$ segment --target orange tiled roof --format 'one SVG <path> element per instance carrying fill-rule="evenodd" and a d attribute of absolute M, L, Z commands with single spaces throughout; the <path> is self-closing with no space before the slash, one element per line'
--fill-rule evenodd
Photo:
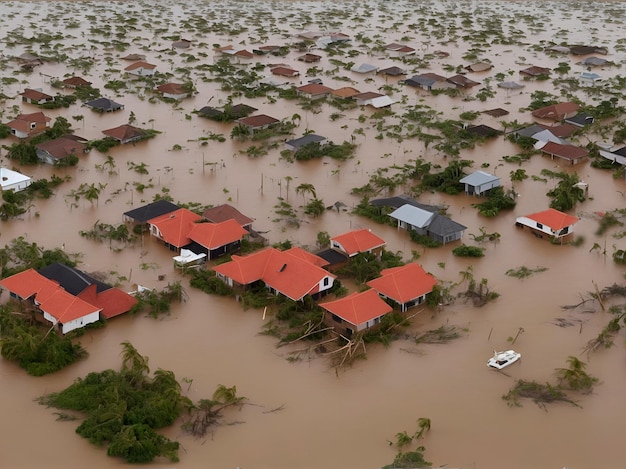
<path fill-rule="evenodd" d="M 32 297 L 34 295 L 37 302 L 42 302 L 52 295 L 57 289 L 61 288 L 58 282 L 52 281 L 31 268 L 1 280 L 0 281 L 0 286 L 6 289 L 24 299 Z"/>
<path fill-rule="evenodd" d="M 211 250 L 218 248 L 237 241 L 241 240 L 243 236 L 249 234 L 235 219 L 230 219 L 225 221 L 217 223 L 195 223 L 188 235 L 190 239 Z"/>
<path fill-rule="evenodd" d="M 358 326 L 374 319 L 382 316 L 392 311 L 392 307 L 379 297 L 375 290 L 370 289 L 363 292 L 355 292 L 343 298 L 329 302 L 323 303 L 319 305 L 333 314 L 354 325 Z"/>
<path fill-rule="evenodd" d="M 190 243 L 189 234 L 199 220 L 201 220 L 201 216 L 185 208 L 182 208 L 152 219 L 148 220 L 149 224 L 157 227 L 160 233 L 160 238 L 169 244 L 178 247 L 184 246 Z"/>
<path fill-rule="evenodd" d="M 245 285 L 261 280 L 269 286 L 286 296 L 296 301 L 302 299 L 306 294 L 318 293 L 320 284 L 325 277 L 336 278 L 335 276 L 307 260 L 286 251 L 280 251 L 274 248 L 268 248 L 246 256 L 231 256 L 233 261 L 213 267 L 213 270 L 222 275 L 231 279 L 240 284 Z"/>
<path fill-rule="evenodd" d="M 279 120 L 270 116 L 264 114 L 260 114 L 239 119 L 238 122 L 244 125 L 249 126 L 254 128 L 274 124 L 279 122 Z"/>
<path fill-rule="evenodd" d="M 58 322 L 65 323 L 80 318 L 97 311 L 101 309 L 69 293 L 61 288 L 59 288 L 49 297 L 44 301 L 40 303 L 40 309 L 54 317 Z"/>
<path fill-rule="evenodd" d="M 381 271 L 381 276 L 368 282 L 367 285 L 383 295 L 400 303 L 406 303 L 431 292 L 437 282 L 433 276 L 425 272 L 423 268 L 417 263 L 411 263 L 403 266 L 385 269 Z"/>
<path fill-rule="evenodd" d="M 331 238 L 331 241 L 338 243 L 344 251 L 350 256 L 354 255 L 361 252 L 365 252 L 386 245 L 385 241 L 367 229 L 360 229 L 351 231 Z"/>
<path fill-rule="evenodd" d="M 525 217 L 551 228 L 555 231 L 558 231 L 564 228 L 572 225 L 579 221 L 579 218 L 567 214 L 554 209 L 550 208 L 547 210 L 527 215 Z"/>
<path fill-rule="evenodd" d="M 96 284 L 92 284 L 77 295 L 82 300 L 101 309 L 101 314 L 107 319 L 126 313 L 137 303 L 137 299 L 131 295 L 117 288 L 110 288 L 98 293 Z"/>
<path fill-rule="evenodd" d="M 50 95 L 38 90 L 27 88 L 26 88 L 20 95 L 30 100 L 40 101 L 41 100 L 49 100 L 53 98 L 54 97 Z"/>

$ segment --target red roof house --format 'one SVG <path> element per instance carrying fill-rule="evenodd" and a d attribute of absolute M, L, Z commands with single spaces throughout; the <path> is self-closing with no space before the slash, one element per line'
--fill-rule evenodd
<path fill-rule="evenodd" d="M 77 297 L 64 290 L 56 281 L 50 280 L 33 269 L 29 269 L 1 280 L 0 285 L 10 292 L 11 297 L 21 300 L 28 300 L 42 312 L 45 319 L 60 328 L 63 334 L 82 327 L 88 324 L 98 321 L 101 308 Z"/>
<path fill-rule="evenodd" d="M 370 289 L 363 292 L 356 292 L 340 299 L 324 303 L 320 303 L 320 306 L 332 314 L 332 321 L 344 328 L 340 332 L 350 336 L 355 332 L 367 329 L 380 323 L 382 317 L 392 311 L 392 307 L 379 297 L 375 290 Z"/>
<path fill-rule="evenodd" d="M 548 141 L 550 142 L 540 142 L 543 144 L 539 147 L 543 153 L 550 155 L 554 160 L 554 157 L 566 160 L 571 164 L 577 164 L 587 159 L 588 153 L 586 149 L 574 145 L 564 144 Z"/>
<path fill-rule="evenodd" d="M 322 295 L 331 288 L 336 277 L 320 267 L 299 256 L 287 251 L 280 251 L 274 248 L 267 248 L 246 256 L 232 255 L 232 261 L 213 267 L 217 275 L 230 286 L 239 285 L 249 285 L 260 280 L 271 290 L 284 295 L 295 301 L 300 301 L 305 295 L 310 295 L 315 298 Z"/>
<path fill-rule="evenodd" d="M 12 134 L 17 137 L 22 139 L 34 136 L 44 132 L 50 127 L 51 118 L 46 116 L 43 112 L 37 112 L 35 113 L 18 115 L 15 119 L 6 124 L 9 128 Z"/>
<path fill-rule="evenodd" d="M 88 303 L 101 309 L 101 316 L 107 319 L 129 312 L 137 302 L 136 298 L 120 289 L 114 287 L 98 292 L 96 284 L 91 284 L 76 296 Z"/>
<path fill-rule="evenodd" d="M 93 305 L 71 294 L 59 287 L 54 293 L 39 304 L 39 307 L 43 313 L 44 318 L 61 329 L 62 333 L 65 334 L 73 330 L 81 328 L 91 323 L 97 322 L 99 320 L 101 308 Z"/>
<path fill-rule="evenodd" d="M 54 97 L 48 94 L 44 93 L 40 90 L 26 88 L 20 95 L 22 96 L 22 101 L 27 103 L 34 104 L 42 104 L 53 101 Z"/>
<path fill-rule="evenodd" d="M 145 134 L 143 130 L 128 124 L 125 124 L 111 129 L 103 130 L 102 133 L 118 141 L 122 144 L 130 143 L 141 139 L 145 137 Z"/>
<path fill-rule="evenodd" d="M 547 210 L 516 218 L 516 226 L 521 227 L 526 226 L 532 229 L 535 234 L 541 238 L 544 233 L 554 239 L 561 239 L 573 232 L 573 227 L 579 220 L 579 218 L 551 208 Z"/>
<path fill-rule="evenodd" d="M 172 250 L 177 250 L 191 243 L 189 235 L 197 222 L 201 221 L 201 216 L 185 208 L 182 208 L 147 221 L 151 235 L 162 241 Z"/>
<path fill-rule="evenodd" d="M 22 300 L 30 299 L 36 304 L 44 300 L 53 294 L 60 287 L 58 283 L 47 278 L 32 268 L 6 278 L 0 280 L 0 286 L 9 291 L 11 297 Z"/>
<path fill-rule="evenodd" d="M 71 88 L 75 88 L 83 86 L 90 86 L 92 83 L 86 80 L 81 77 L 75 76 L 62 80 L 62 82 L 66 87 Z"/>
<path fill-rule="evenodd" d="M 271 73 L 274 75 L 288 77 L 295 77 L 299 75 L 299 71 L 292 69 L 288 67 L 279 66 L 271 69 Z"/>
<path fill-rule="evenodd" d="M 194 223 L 191 230 L 188 235 L 189 239 L 206 249 L 208 259 L 212 259 L 229 252 L 233 252 L 240 248 L 242 237 L 249 234 L 235 219 L 230 219 L 225 221 L 217 223 Z"/>
<path fill-rule="evenodd" d="M 264 114 L 260 114 L 238 119 L 238 123 L 242 125 L 247 127 L 252 130 L 258 130 L 267 128 L 281 121 L 270 116 Z"/>
<path fill-rule="evenodd" d="M 224 204 L 209 208 L 204 211 L 202 216 L 209 221 L 213 223 L 217 223 L 231 219 L 233 219 L 243 227 L 248 230 L 250 229 L 254 219 L 248 217 L 232 206 L 228 204 Z"/>
<path fill-rule="evenodd" d="M 386 243 L 383 239 L 379 237 L 367 229 L 360 229 L 351 231 L 331 238 L 331 248 L 338 249 L 351 257 L 359 253 L 372 253 L 379 256 Z"/>
<path fill-rule="evenodd" d="M 164 98 L 177 99 L 182 99 L 190 96 L 191 92 L 182 84 L 174 83 L 166 83 L 156 87 L 156 90 L 161 93 Z"/>
<path fill-rule="evenodd" d="M 548 106 L 534 110 L 531 114 L 536 118 L 547 119 L 555 121 L 561 121 L 567 118 L 575 116 L 581 107 L 575 102 L 564 102 L 549 106 Z"/>
<path fill-rule="evenodd" d="M 134 75 L 143 76 L 149 76 L 153 75 L 156 71 L 156 65 L 140 60 L 140 61 L 135 62 L 125 68 L 124 70 L 129 73 Z"/>
<path fill-rule="evenodd" d="M 325 97 L 329 95 L 333 91 L 332 88 L 316 83 L 310 83 L 296 88 L 298 92 L 298 94 L 306 96 L 312 99 L 320 99 Z"/>
<path fill-rule="evenodd" d="M 420 304 L 425 300 L 427 294 L 431 293 L 437 282 L 433 276 L 425 272 L 423 268 L 417 263 L 410 263 L 402 266 L 385 269 L 381 271 L 381 276 L 366 283 L 384 298 L 388 298 L 399 304 L 402 312 L 415 305 Z"/>

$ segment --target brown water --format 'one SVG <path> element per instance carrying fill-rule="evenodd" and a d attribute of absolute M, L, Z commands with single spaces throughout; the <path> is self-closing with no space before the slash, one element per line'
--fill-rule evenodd
<path fill-rule="evenodd" d="M 198 139 L 213 133 L 229 136 L 231 127 L 193 116 L 192 111 L 225 101 L 227 94 L 202 79 L 206 72 L 190 72 L 199 94 L 175 106 L 147 101 L 145 91 L 115 93 L 102 89 L 104 82 L 121 78 L 126 53 L 142 53 L 175 81 L 183 80 L 176 67 L 190 67 L 181 52 L 171 54 L 168 36 L 180 33 L 195 44 L 185 52 L 212 63 L 212 44 L 246 47 L 295 41 L 290 36 L 297 31 L 338 30 L 353 35 L 360 31 L 379 44 L 403 40 L 419 49 L 449 51 L 450 57 L 430 61 L 430 70 L 409 68 L 409 75 L 427 70 L 446 75 L 443 66 L 472 63 L 462 58 L 469 47 L 459 13 L 472 13 L 475 27 L 500 17 L 505 31 L 524 31 L 526 45 L 493 45 L 479 54 L 496 65 L 490 72 L 468 75 L 479 82 L 499 72 L 515 71 L 529 65 L 553 67 L 563 60 L 572 64 L 572 75 L 583 70 L 572 56 L 551 57 L 531 47 L 548 41 L 608 45 L 611 61 L 621 65 L 625 54 L 616 48 L 620 28 L 609 20 L 623 15 L 624 3 L 595 3 L 547 2 L 340 2 L 189 2 L 144 2 L 1 2 L 2 36 L 22 25 L 25 37 L 41 27 L 64 36 L 61 49 L 71 58 L 94 56 L 98 62 L 88 73 L 73 69 L 69 63 L 47 63 L 28 75 L 16 75 L 22 83 L 3 85 L 2 93 L 13 97 L 26 86 L 51 91 L 48 77 L 83 76 L 125 107 L 125 111 L 101 116 L 78 106 L 45 114 L 67 117 L 81 136 L 100 139 L 102 130 L 127 123 L 132 110 L 138 126 L 162 131 L 154 140 L 110 150 L 119 171 L 111 175 L 96 169 L 107 157 L 93 150 L 76 168 L 56 170 L 49 167 L 21 168 L 38 179 L 55 174 L 72 176 L 50 200 L 40 201 L 21 219 L 2 223 L 0 239 L 4 244 L 19 235 L 48 248 L 61 247 L 83 254 L 81 268 L 129 278 L 130 282 L 159 287 L 182 278 L 172 267 L 171 253 L 146 236 L 142 245 L 115 252 L 108 246 L 81 238 L 77 232 L 99 222 L 121 223 L 122 213 L 167 191 L 176 202 L 231 203 L 255 219 L 254 227 L 274 242 L 287 240 L 313 249 L 318 231 L 336 234 L 358 227 L 371 228 L 409 261 L 412 249 L 422 254 L 418 262 L 443 282 L 456 282 L 468 266 L 502 296 L 479 310 L 458 301 L 437 312 L 425 311 L 415 318 L 412 329 L 420 332 L 448 324 L 466 329 L 465 336 L 446 345 L 418 345 L 403 340 L 386 349 L 370 345 L 366 360 L 337 375 L 322 357 L 290 364 L 286 349 L 276 349 L 274 340 L 258 334 L 264 324 L 261 311 L 243 311 L 233 300 L 210 297 L 189 288 L 190 299 L 161 320 L 122 317 L 80 339 L 91 355 L 88 359 L 52 376 L 32 379 L 13 364 L 0 359 L 0 469 L 89 467 L 106 469 L 123 465 L 74 434 L 75 423 L 56 423 L 54 412 L 32 402 L 39 395 L 61 389 L 90 371 L 119 366 L 120 342 L 127 340 L 150 359 L 151 368 L 172 369 L 178 377 L 192 380 L 188 393 L 193 400 L 209 396 L 217 384 L 233 385 L 252 404 L 226 417 L 237 425 L 224 425 L 204 440 L 194 440 L 173 427 L 167 433 L 182 443 L 180 464 L 155 463 L 147 467 L 276 469 L 291 468 L 376 468 L 392 461 L 396 451 L 387 444 L 399 431 L 415 432 L 418 417 L 430 417 L 433 426 L 423 441 L 428 461 L 449 467 L 492 469 L 624 467 L 621 447 L 626 383 L 623 368 L 626 356 L 620 335 L 615 347 L 584 357 L 590 373 L 602 380 L 593 395 L 577 397 L 581 408 L 559 403 L 544 410 L 526 401 L 522 408 L 509 408 L 501 398 L 518 378 L 545 382 L 606 325 L 608 313 L 561 310 L 562 305 L 578 303 L 582 294 L 623 280 L 623 271 L 609 258 L 614 248 L 624 249 L 624 242 L 610 235 L 598 238 L 593 213 L 623 207 L 624 183 L 585 164 L 570 168 L 537 155 L 522 167 L 537 177 L 542 169 L 575 171 L 590 184 L 590 199 L 576 208 L 581 220 L 575 230 L 586 239 L 581 247 L 555 246 L 514 228 L 515 217 L 547 208 L 546 193 L 555 183 L 527 180 L 514 186 L 521 195 L 514 211 L 490 220 L 477 215 L 472 197 L 422 194 L 421 202 L 448 204 L 451 217 L 468 227 L 465 242 L 481 228 L 503 235 L 499 244 L 487 244 L 487 257 L 475 261 L 453 257 L 453 246 L 427 250 L 410 242 L 405 233 L 344 212 L 329 211 L 317 220 L 302 215 L 303 196 L 295 193 L 297 185 L 310 182 L 327 205 L 341 200 L 350 208 L 359 202 L 349 191 L 364 184 L 377 168 L 401 165 L 420 156 L 445 166 L 444 157 L 416 140 L 377 139 L 376 121 L 358 122 L 358 116 L 374 114 L 370 109 L 352 109 L 334 123 L 327 117 L 337 110 L 324 105 L 318 115 L 283 100 L 240 100 L 278 119 L 302 116 L 294 138 L 311 129 L 337 143 L 354 138 L 359 145 L 355 158 L 346 162 L 322 161 L 289 164 L 280 158 L 281 147 L 256 160 L 239 153 L 251 144 L 230 141 L 199 146 Z M 530 120 L 520 109 L 530 103 L 530 92 L 539 89 L 560 95 L 549 82 L 528 83 L 521 93 L 499 90 L 485 103 L 431 95 L 396 85 L 394 111 L 423 102 L 451 119 L 466 111 L 504 107 L 512 113 L 505 120 Z M 485 162 L 510 187 L 509 172 L 517 168 L 499 159 L 518 150 L 501 138 L 461 154 L 478 168 Z M 89 31 L 88 14 L 114 29 L 125 19 L 138 17 L 137 29 L 121 36 L 133 45 L 122 52 L 104 46 L 102 36 Z M 524 331 L 514 344 L 524 359 L 501 374 L 484 366 L 493 349 L 505 349 L 521 327 Z M 349 85 L 368 92 L 397 80 L 342 71 L 353 83 L 322 74 L 325 84 L 334 88 Z M 202 17 L 215 24 L 246 25 L 250 31 L 234 34 L 185 32 L 183 20 Z M 106 183 L 97 205 L 81 200 L 74 207 L 65 196 L 82 183 Z M 279 196 L 291 202 L 303 219 L 299 229 L 274 221 Z M 458 41 L 434 40 L 429 30 L 410 26 L 431 17 Z M 384 67 L 397 64 L 383 52 L 370 50 L 369 55 L 341 61 L 368 62 Z M 523 281 L 505 275 L 506 270 L 521 266 L 549 268 Z M 286 58 L 254 58 L 249 63 L 287 63 L 304 72 L 305 68 L 294 51 Z M 37 110 L 15 98 L 4 103 L 4 123 L 14 116 L 13 104 L 25 113 Z M 128 170 L 128 162 L 148 164 L 148 176 Z M 29 49 L 23 44 L 4 48 L 4 56 L 18 55 Z M 500 128 L 499 120 L 481 114 L 476 122 Z M 595 242 L 605 245 L 609 256 L 589 251 Z M 0 75 L 12 77 L 17 65 L 7 62 Z M 619 66 L 598 71 L 605 77 L 620 74 Z M 317 67 L 327 71 L 335 67 L 326 57 Z M 136 180 L 150 187 L 142 193 L 132 189 Z M 83 21 L 79 28 L 65 28 L 73 17 Z M 569 320 L 573 327 L 557 327 L 556 317 Z M 32 52 L 47 55 L 37 43 Z M 145 23 L 164 30 L 155 34 Z M 582 100 L 595 101 L 581 91 Z M 352 133 L 362 127 L 366 136 Z"/>

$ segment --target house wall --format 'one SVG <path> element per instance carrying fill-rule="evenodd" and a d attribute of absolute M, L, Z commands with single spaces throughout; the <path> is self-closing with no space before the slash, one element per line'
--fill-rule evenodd
<path fill-rule="evenodd" d="M 63 334 L 67 334 L 69 332 L 83 327 L 87 325 L 99 321 L 99 316 L 100 310 L 97 310 L 89 314 L 80 318 L 70 321 L 66 323 L 62 323 L 61 330 Z M 58 320 L 48 313 L 44 311 L 43 314 L 45 319 L 55 325 L 60 322 Z"/>
<path fill-rule="evenodd" d="M 526 226 L 532 229 L 550 236 L 560 238 L 568 235 L 573 233 L 573 225 L 564 228 L 557 233 L 550 227 L 539 223 L 534 220 L 530 219 L 526 217 L 519 217 L 516 221 L 516 225 L 521 226 Z"/>
<path fill-rule="evenodd" d="M 2 185 L 2 191 L 13 190 L 16 192 L 18 192 L 25 189 L 32 183 L 32 179 L 27 179 L 29 180 L 22 181 L 8 185 Z"/>
<path fill-rule="evenodd" d="M 364 323 L 357 325 L 351 323 L 334 314 L 329 313 L 325 322 L 330 326 L 335 328 L 339 333 L 346 335 L 349 337 L 354 333 L 369 329 L 375 327 L 379 325 L 383 316 L 380 316 Z"/>
<path fill-rule="evenodd" d="M 496 181 L 492 181 L 488 183 L 483 184 L 476 187 L 476 195 L 480 195 L 493 188 L 498 187 L 500 186 L 500 182 L 501 181 L 497 180 Z"/>

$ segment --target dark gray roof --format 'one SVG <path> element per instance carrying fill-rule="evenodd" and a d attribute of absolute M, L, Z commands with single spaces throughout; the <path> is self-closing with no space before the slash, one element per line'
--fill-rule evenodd
<path fill-rule="evenodd" d="M 512 133 L 519 136 L 527 137 L 531 137 L 536 134 L 542 131 L 547 129 L 547 126 L 545 126 L 538 124 L 534 124 L 514 131 Z"/>
<path fill-rule="evenodd" d="M 388 206 L 394 208 L 398 208 L 406 204 L 408 204 L 427 211 L 434 213 L 440 212 L 443 208 L 438 206 L 425 204 L 421 203 L 407 195 L 402 195 L 386 198 L 382 198 L 369 201 L 370 205 L 380 207 L 384 206 Z"/>
<path fill-rule="evenodd" d="M 330 266 L 338 264 L 344 262 L 349 258 L 345 254 L 333 249 L 327 249 L 322 251 L 314 254 L 317 256 L 329 262 Z"/>
<path fill-rule="evenodd" d="M 565 119 L 565 122 L 575 125 L 579 127 L 584 127 L 584 126 L 593 124 L 594 120 L 594 117 L 588 114 L 583 112 L 578 114 L 575 116 Z"/>
<path fill-rule="evenodd" d="M 124 106 L 112 100 L 107 98 L 102 97 L 91 101 L 84 103 L 84 105 L 96 110 L 111 111 L 122 109 Z"/>
<path fill-rule="evenodd" d="M 417 75 L 403 81 L 405 85 L 417 87 L 429 87 L 436 83 L 436 80 L 430 77 L 426 77 Z"/>
<path fill-rule="evenodd" d="M 159 199 L 159 200 L 144 206 L 125 212 L 124 216 L 132 219 L 137 222 L 144 223 L 151 219 L 179 209 L 177 205 L 165 199 Z"/>
<path fill-rule="evenodd" d="M 326 138 L 322 136 L 314 134 L 307 134 L 305 136 L 285 142 L 287 144 L 295 148 L 299 148 L 308 144 L 313 143 L 318 143 L 326 140 Z"/>
<path fill-rule="evenodd" d="M 449 218 L 441 215 L 435 214 L 432 220 L 428 226 L 428 231 L 443 237 L 462 231 L 468 228 L 461 224 L 456 222 Z"/>
<path fill-rule="evenodd" d="M 38 273 L 51 280 L 58 282 L 63 289 L 75 296 L 79 294 L 90 285 L 95 284 L 98 293 L 109 289 L 113 287 L 98 280 L 79 270 L 60 263 L 55 263 L 38 270 Z"/>

